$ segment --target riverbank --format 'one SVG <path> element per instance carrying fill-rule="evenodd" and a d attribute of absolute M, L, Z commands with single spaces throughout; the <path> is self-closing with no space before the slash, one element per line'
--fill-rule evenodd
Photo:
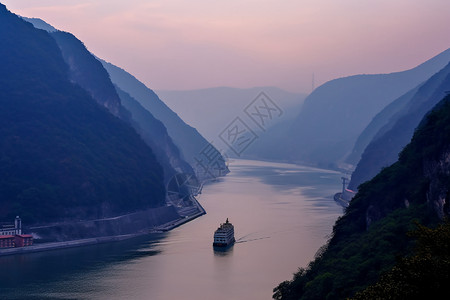
<path fill-rule="evenodd" d="M 205 209 L 200 204 L 195 197 L 191 197 L 194 204 L 198 209 L 198 213 L 193 214 L 189 216 L 185 216 L 147 230 L 144 230 L 137 233 L 129 234 L 107 236 L 74 240 L 68 241 L 37 244 L 31 246 L 23 247 L 0 249 L 0 256 L 3 256 L 19 254 L 32 253 L 46 251 L 85 246 L 103 243 L 116 242 L 154 233 L 166 232 L 206 214 Z"/>
<path fill-rule="evenodd" d="M 332 200 L 333 195 L 340 187 L 341 173 L 289 165 L 236 159 L 230 167 L 232 172 L 227 176 L 207 185 L 197 199 L 208 213 L 166 233 L 156 233 L 123 241 L 21 255 L 0 256 L 1 271 L 0 276 L 0 294 L 2 299 L 77 299 L 84 300 L 137 299 L 213 299 L 217 300 L 240 299 L 271 299 L 273 288 L 288 278 L 301 266 L 307 266 L 319 247 L 325 243 L 335 221 L 342 213 L 342 208 Z M 214 229 L 228 217 L 235 227 L 236 244 L 225 252 L 214 251 L 212 244 Z M 166 224 L 168 228 L 176 226 L 172 223 Z"/>

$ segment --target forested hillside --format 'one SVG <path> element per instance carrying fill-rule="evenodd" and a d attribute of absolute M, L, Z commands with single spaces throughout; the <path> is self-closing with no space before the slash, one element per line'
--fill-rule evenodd
<path fill-rule="evenodd" d="M 56 42 L 46 31 L 37 29 L 0 5 L 0 123 L 0 219 L 7 220 L 19 215 L 28 223 L 43 223 L 61 220 L 75 220 L 108 216 L 164 205 L 165 197 L 162 168 L 151 151 L 134 130 L 97 103 L 88 92 L 70 80 L 69 69 Z"/>
<path fill-rule="evenodd" d="M 417 129 L 411 142 L 401 153 L 398 161 L 390 167 L 384 169 L 373 179 L 361 185 L 359 191 L 344 214 L 334 225 L 332 239 L 319 251 L 314 261 L 294 275 L 293 280 L 281 283 L 275 290 L 274 299 L 342 299 L 349 297 L 375 283 L 383 273 L 391 269 L 395 265 L 397 258 L 412 254 L 413 240 L 406 234 L 415 228 L 414 221 L 427 226 L 434 226 L 449 215 L 450 163 L 450 96 L 446 96 L 422 122 L 421 126 Z M 420 295 L 423 291 L 419 289 L 408 298 Z M 437 286 L 443 291 L 442 281 Z"/>

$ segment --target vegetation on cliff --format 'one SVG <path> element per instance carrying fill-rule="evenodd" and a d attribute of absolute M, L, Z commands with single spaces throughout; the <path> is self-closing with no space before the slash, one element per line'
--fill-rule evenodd
<path fill-rule="evenodd" d="M 411 255 L 413 243 L 406 234 L 414 228 L 414 220 L 426 226 L 435 226 L 441 219 L 448 215 L 448 209 L 450 178 L 450 164 L 448 160 L 450 145 L 450 96 L 447 96 L 429 113 L 415 133 L 411 142 L 401 153 L 397 162 L 391 166 L 382 170 L 374 179 L 361 185 L 359 191 L 342 217 L 338 219 L 333 229 L 333 235 L 329 242 L 309 265 L 295 274 L 293 280 L 281 283 L 274 291 L 274 299 L 342 299 L 349 297 L 375 283 L 379 279 L 381 274 L 392 268 L 400 257 Z"/>
<path fill-rule="evenodd" d="M 392 269 L 382 275 L 378 282 L 368 287 L 363 291 L 356 294 L 354 299 L 438 299 L 447 293 L 447 287 L 450 277 L 450 222 L 446 221 L 435 228 L 430 228 L 420 225 L 410 235 L 418 239 L 414 250 L 413 255 L 400 259 Z"/>
<path fill-rule="evenodd" d="M 46 31 L 37 29 L 0 5 L 0 107 L 0 220 L 10 220 L 19 214 L 27 224 L 108 216 L 159 206 L 165 204 L 165 193 L 162 168 L 149 148 L 132 128 L 101 106 L 83 89 L 70 80 L 69 69 L 56 42 Z"/>

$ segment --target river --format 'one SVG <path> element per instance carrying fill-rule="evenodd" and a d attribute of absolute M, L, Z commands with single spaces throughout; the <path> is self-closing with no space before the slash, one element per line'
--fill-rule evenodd
<path fill-rule="evenodd" d="M 333 194 L 341 188 L 340 173 L 296 165 L 247 160 L 234 160 L 230 166 L 231 173 L 217 181 L 207 184 L 198 199 L 208 213 L 170 232 L 145 236 L 126 241 L 39 253 L 0 257 L 0 299 L 207 299 L 271 299 L 272 289 L 280 282 L 290 279 L 298 267 L 306 266 L 320 246 L 326 242 L 337 217 L 342 214 L 342 208 L 333 201 Z M 225 252 L 215 252 L 212 247 L 213 232 L 227 217 L 235 226 L 236 244 Z"/>

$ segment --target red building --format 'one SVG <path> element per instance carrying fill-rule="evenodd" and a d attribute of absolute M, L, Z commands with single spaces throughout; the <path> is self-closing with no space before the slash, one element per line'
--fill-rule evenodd
<path fill-rule="evenodd" d="M 4 248 L 15 247 L 15 236 L 11 235 L 0 235 L 0 248 Z"/>
<path fill-rule="evenodd" d="M 28 234 L 22 234 L 22 225 L 21 220 L 19 216 L 17 216 L 13 223 L 0 223 L 0 248 L 20 247 L 31 246 L 33 243 L 33 239 L 32 235 Z"/>
<path fill-rule="evenodd" d="M 28 234 L 21 234 L 19 235 L 15 235 L 15 247 L 20 247 L 31 246 L 33 243 L 33 239 L 32 235 Z"/>

